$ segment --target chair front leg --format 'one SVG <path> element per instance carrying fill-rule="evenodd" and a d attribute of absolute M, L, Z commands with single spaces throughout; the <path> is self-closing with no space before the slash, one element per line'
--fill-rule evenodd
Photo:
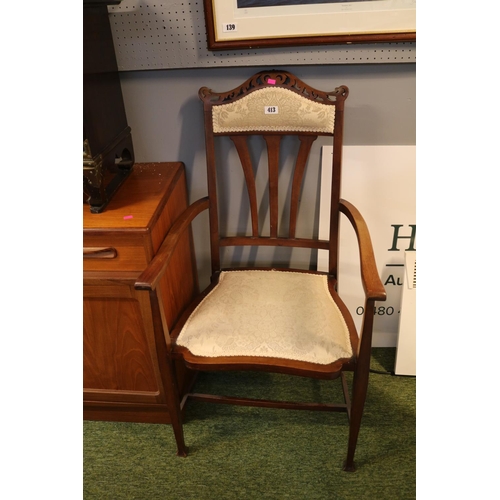
<path fill-rule="evenodd" d="M 175 371 L 174 362 L 171 353 L 171 347 L 169 334 L 165 335 L 164 332 L 159 300 L 156 290 L 149 291 L 151 307 L 158 365 L 159 365 L 166 400 L 173 430 L 177 446 L 177 455 L 183 457 L 187 456 L 188 449 L 185 444 L 184 438 L 180 399 L 180 393 Z"/>
<path fill-rule="evenodd" d="M 362 332 L 357 362 L 354 372 L 353 385 L 353 392 L 349 430 L 349 436 L 347 457 L 342 470 L 352 472 L 356 470 L 354 462 L 354 458 L 367 392 L 370 367 L 371 350 L 375 304 L 374 300 L 368 299 L 365 303 L 365 311 L 363 321 Z"/>
<path fill-rule="evenodd" d="M 169 387 L 165 387 L 166 393 L 166 398 L 174 434 L 177 446 L 177 456 L 183 457 L 187 457 L 188 453 L 188 449 L 185 444 L 180 400 L 180 396 L 175 369 L 172 358 L 169 355 L 167 362 L 170 375 L 165 378 L 168 378 L 170 383 Z"/>

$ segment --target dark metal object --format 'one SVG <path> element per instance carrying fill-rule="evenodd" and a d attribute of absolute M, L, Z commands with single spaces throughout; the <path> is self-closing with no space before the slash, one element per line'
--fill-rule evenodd
<path fill-rule="evenodd" d="M 121 0 L 83 0 L 83 185 L 84 201 L 90 205 L 90 211 L 96 214 L 103 211 L 115 193 L 132 171 L 134 160 L 134 155 L 131 130 L 127 123 L 107 7 L 111 4 L 119 4 Z"/>

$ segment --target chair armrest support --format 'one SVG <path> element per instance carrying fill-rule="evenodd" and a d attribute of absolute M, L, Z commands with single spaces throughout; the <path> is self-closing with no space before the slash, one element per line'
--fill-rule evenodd
<path fill-rule="evenodd" d="M 369 231 L 367 226 L 361 214 L 353 204 L 341 198 L 340 203 L 340 210 L 350 221 L 355 231 L 358 241 L 360 255 L 361 271 L 361 275 L 363 286 L 367 299 L 385 301 L 387 296 L 385 289 L 381 281 L 378 273 Z"/>
<path fill-rule="evenodd" d="M 134 286 L 136 290 L 154 290 L 162 276 L 170 261 L 181 236 L 197 215 L 208 208 L 209 204 L 209 197 L 204 197 L 191 204 L 177 219 L 169 230 L 158 251 L 147 267 L 138 278 Z"/>

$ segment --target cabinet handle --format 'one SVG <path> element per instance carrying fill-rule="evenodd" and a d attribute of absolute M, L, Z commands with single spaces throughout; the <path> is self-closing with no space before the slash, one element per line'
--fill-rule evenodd
<path fill-rule="evenodd" d="M 117 257 L 117 252 L 115 248 L 111 247 L 83 247 L 83 258 L 98 259 L 113 259 Z"/>

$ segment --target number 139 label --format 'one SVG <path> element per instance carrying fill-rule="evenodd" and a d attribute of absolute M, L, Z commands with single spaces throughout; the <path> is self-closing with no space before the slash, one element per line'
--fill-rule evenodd
<path fill-rule="evenodd" d="M 237 30 L 237 24 L 235 23 L 230 23 L 228 24 L 223 24 L 222 31 L 225 33 L 232 32 L 236 32 Z"/>
<path fill-rule="evenodd" d="M 264 109 L 264 113 L 267 114 L 278 114 L 278 106 L 265 106 Z"/>

